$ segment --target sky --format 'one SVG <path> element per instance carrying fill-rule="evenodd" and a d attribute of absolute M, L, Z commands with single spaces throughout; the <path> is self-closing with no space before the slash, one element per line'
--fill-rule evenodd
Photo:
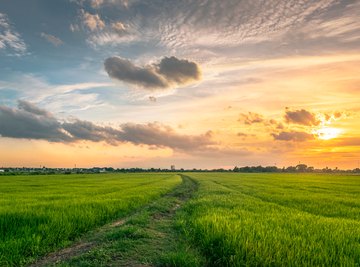
<path fill-rule="evenodd" d="M 169 168 L 171 164 L 179 168 L 232 168 L 236 166 L 274 165 L 281 167 L 302 163 L 320 168 L 325 167 L 351 169 L 358 167 L 360 158 L 360 7 L 360 1 L 335 0 L 113 0 L 0 0 L 0 166 L 27 167 L 89 167 L 98 166 L 158 168 Z"/>

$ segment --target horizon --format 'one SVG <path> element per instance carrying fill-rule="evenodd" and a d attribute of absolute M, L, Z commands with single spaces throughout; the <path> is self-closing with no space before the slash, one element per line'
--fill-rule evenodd
<path fill-rule="evenodd" d="M 4 166 L 0 167 L 0 170 L 15 169 L 32 169 L 65 170 L 79 170 L 104 169 L 123 170 L 139 169 L 148 171 L 153 169 L 156 170 L 180 171 L 190 171 L 194 170 L 199 171 L 215 171 L 219 170 L 230 171 L 235 171 L 235 169 L 250 168 L 275 168 L 278 170 L 286 170 L 292 168 L 296 168 L 301 165 L 305 165 L 307 169 L 305 172 L 309 172 L 309 168 L 313 170 L 310 171 L 321 171 L 325 170 L 345 172 L 352 171 L 360 171 L 360 167 L 344 169 L 337 167 L 333 168 L 326 166 L 317 168 L 313 166 L 304 163 L 300 163 L 296 165 L 281 166 L 281 167 L 274 165 L 240 165 L 223 167 L 215 168 L 206 168 L 188 167 L 190 168 L 177 167 L 173 165 L 167 167 L 161 166 L 163 167 L 124 167 L 102 166 L 80 167 L 79 166 L 67 167 L 59 167 L 37 166 L 39 167 L 31 166 Z M 295 170 L 293 170 L 287 170 L 291 172 Z M 303 170 L 298 172 L 304 172 Z"/>
<path fill-rule="evenodd" d="M 359 168 L 360 152 L 360 22 L 358 18 L 360 2 L 353 0 L 288 1 L 282 0 L 265 1 L 207 0 L 198 1 L 78 0 L 47 1 L 43 0 L 5 0 L 0 3 L 0 148 L 0 166 L 46 166 L 50 168 L 70 167 L 89 168 L 97 165 L 118 168 L 161 168 L 173 165 L 186 169 L 233 168 L 241 163 L 245 166 L 295 166 L 300 162 L 319 169 L 327 167 L 347 170 Z"/>

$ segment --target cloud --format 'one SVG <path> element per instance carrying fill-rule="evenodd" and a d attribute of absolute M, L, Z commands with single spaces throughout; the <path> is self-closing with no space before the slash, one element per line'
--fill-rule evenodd
<path fill-rule="evenodd" d="M 124 7 L 128 7 L 129 5 L 129 0 L 95 0 L 90 0 L 91 7 L 94 8 L 100 8 L 105 5 L 115 5 Z M 134 1 L 132 0 L 130 0 L 130 1 Z"/>
<path fill-rule="evenodd" d="M 332 17 L 326 17 L 326 13 L 320 18 L 313 19 L 308 21 L 301 29 L 301 30 L 307 37 L 312 39 L 319 38 L 326 38 L 335 40 L 339 40 L 344 43 L 345 42 L 359 41 L 360 39 L 359 32 L 360 34 L 360 23 L 358 19 L 358 16 L 360 8 L 360 3 L 355 1 L 351 2 L 352 1 L 347 2 L 345 1 L 341 4 L 342 8 L 338 8 L 336 13 L 331 13 Z"/>
<path fill-rule="evenodd" d="M 63 44 L 63 41 L 57 37 L 49 34 L 47 34 L 43 32 L 39 35 L 41 35 L 41 37 L 48 41 L 50 43 L 57 47 Z"/>
<path fill-rule="evenodd" d="M 82 8 L 79 13 L 77 17 L 77 21 L 70 24 L 70 30 L 73 32 L 83 30 L 87 36 L 86 41 L 91 47 L 96 48 L 100 46 L 116 46 L 120 44 L 125 44 L 137 40 L 141 40 L 141 37 L 135 29 L 132 22 L 125 23 L 117 19 L 111 19 L 107 16 L 105 16 L 106 20 L 100 16 L 101 13 L 97 14 L 93 14 L 86 11 Z M 94 1 L 94 3 L 98 3 L 100 7 L 104 1 Z M 80 6 L 84 6 L 81 3 Z"/>
<path fill-rule="evenodd" d="M 169 86 L 166 81 L 163 77 L 158 74 L 154 68 L 150 66 L 146 67 L 136 67 L 133 63 L 126 59 L 123 59 L 119 57 L 110 57 L 105 60 L 104 65 L 106 71 L 110 77 L 128 83 L 137 85 L 146 88 L 165 88 Z"/>
<path fill-rule="evenodd" d="M 169 147 L 176 150 L 185 150 L 189 151 L 203 149 L 215 143 L 211 139 L 212 133 L 210 131 L 202 135 L 181 135 L 175 132 L 171 127 L 161 124 L 157 123 L 139 124 L 128 123 L 121 125 L 122 134 L 121 132 L 120 137 L 122 140 L 130 142 L 134 144 L 139 144 L 154 145 L 160 147 Z"/>
<path fill-rule="evenodd" d="M 80 29 L 79 25 L 71 23 L 69 27 L 70 31 L 72 32 L 76 32 L 80 30 Z"/>
<path fill-rule="evenodd" d="M 109 127 L 98 126 L 91 122 L 75 119 L 71 122 L 64 122 L 61 127 L 72 137 L 72 141 L 85 140 L 95 142 L 105 141 L 109 144 L 113 145 L 122 140 L 119 140 L 120 131 L 116 129 Z"/>
<path fill-rule="evenodd" d="M 360 147 L 360 138 L 358 137 L 349 137 L 345 138 L 338 138 L 336 142 L 333 144 L 335 147 L 338 146 L 351 146 Z"/>
<path fill-rule="evenodd" d="M 159 123 L 138 124 L 132 123 L 121 124 L 119 128 L 115 128 L 107 126 L 100 126 L 88 121 L 73 119 L 69 121 L 61 121 L 55 117 L 49 112 L 25 101 L 19 101 L 17 109 L 4 106 L 0 106 L 0 134 L 2 137 L 44 140 L 55 142 L 69 143 L 79 141 L 105 142 L 111 145 L 115 145 L 126 142 L 138 145 L 146 145 L 154 147 L 166 148 L 170 148 L 175 150 L 189 152 L 199 150 L 209 149 L 215 143 L 211 140 L 212 134 L 210 131 L 201 135 L 186 135 L 180 134 L 170 127 Z"/>
<path fill-rule="evenodd" d="M 44 139 L 53 142 L 67 142 L 72 140 L 67 134 L 62 131 L 61 123 L 52 116 L 49 115 L 46 111 L 38 109 L 34 109 L 31 104 L 26 104 L 23 102 L 19 102 L 19 109 L 14 109 L 0 105 L 0 135 L 4 137 L 34 139 Z"/>
<path fill-rule="evenodd" d="M 245 124 L 250 125 L 258 123 L 262 123 L 265 122 L 264 118 L 261 114 L 250 112 L 246 113 L 248 114 L 241 113 L 243 114 L 240 114 L 240 118 L 239 121 L 243 122 Z"/>
<path fill-rule="evenodd" d="M 276 129 L 284 129 L 284 125 L 280 122 L 278 122 L 278 121 L 274 119 L 270 119 L 268 122 L 268 124 L 276 127 Z"/>
<path fill-rule="evenodd" d="M 81 12 L 81 16 L 83 25 L 89 29 L 91 31 L 101 30 L 101 29 L 105 28 L 105 23 L 100 17 L 98 14 L 92 14 L 87 12 L 82 9 Z"/>
<path fill-rule="evenodd" d="M 173 56 L 171 57 L 166 57 L 162 59 L 160 63 L 156 66 L 159 74 L 166 78 L 166 80 L 170 83 L 185 84 L 189 82 L 200 80 L 201 74 L 199 66 L 195 63 L 187 60 L 179 59 Z"/>
<path fill-rule="evenodd" d="M 214 0 L 196 1 L 179 1 L 173 2 L 164 0 L 157 2 L 157 5 L 151 1 L 146 1 L 145 5 L 154 13 L 146 19 L 146 25 L 154 25 L 158 30 L 159 37 L 164 45 L 171 48 L 184 48 L 199 45 L 203 47 L 214 47 L 235 46 L 240 44 L 251 43 L 253 44 L 276 39 L 280 36 L 285 34 L 291 29 L 308 20 L 308 18 L 325 10 L 335 3 L 335 0 L 321 0 L 314 3 L 313 1 L 283 0 L 261 1 L 244 0 L 244 1 L 233 0 L 221 1 Z"/>
<path fill-rule="evenodd" d="M 97 8 L 101 6 L 102 4 L 103 6 L 104 0 L 91 0 L 90 3 L 93 8 Z"/>
<path fill-rule="evenodd" d="M 43 109 L 39 108 L 33 104 L 29 102 L 21 100 L 18 100 L 18 106 L 19 110 L 23 110 L 24 111 L 35 115 L 44 116 L 49 118 L 52 117 L 51 113 L 50 113 Z"/>
<path fill-rule="evenodd" d="M 247 134 L 242 132 L 238 132 L 237 135 L 237 136 L 242 137 L 246 137 L 249 135 Z"/>
<path fill-rule="evenodd" d="M 3 50 L 7 51 L 5 50 L 11 51 L 7 54 L 12 55 L 22 55 L 26 53 L 27 49 L 27 47 L 25 43 L 22 39 L 19 33 L 14 30 L 6 14 L 0 13 L 0 51 Z"/>
<path fill-rule="evenodd" d="M 132 17 L 143 38 L 150 39 L 157 39 L 162 44 L 170 48 L 183 48 L 199 45 L 205 47 L 217 47 L 232 46 L 247 43 L 255 43 L 273 40 L 305 22 L 328 9 L 338 1 L 334 0 L 320 0 L 315 3 L 313 1 L 283 0 L 262 1 L 242 0 L 244 1 L 234 0 L 221 1 L 215 0 L 191 1 L 170 1 L 166 0 L 150 1 L 124 0 L 89 0 L 92 8 L 108 7 L 124 13 L 124 17 Z"/>
<path fill-rule="evenodd" d="M 285 119 L 285 120 L 287 123 L 291 123 L 303 125 L 308 126 L 316 126 L 320 124 L 320 121 L 317 119 L 315 114 L 303 109 L 299 110 L 294 110 L 296 111 L 286 110 Z"/>
<path fill-rule="evenodd" d="M 118 21 L 116 22 L 111 23 L 111 28 L 117 32 L 123 34 L 127 32 L 126 28 L 128 27 L 120 21 Z"/>
<path fill-rule="evenodd" d="M 158 101 L 157 100 L 157 98 L 153 96 L 149 96 L 149 101 L 154 102 Z"/>
<path fill-rule="evenodd" d="M 118 57 L 110 57 L 105 60 L 104 65 L 106 71 L 111 78 L 141 87 L 145 89 L 164 89 L 177 86 L 186 85 L 186 84 L 200 80 L 201 76 L 200 68 L 196 63 L 186 60 L 173 57 L 165 57 L 157 64 L 148 65 L 143 67 L 139 67 L 135 65 L 129 60 Z"/>
<path fill-rule="evenodd" d="M 108 29 L 91 35 L 87 38 L 87 43 L 91 46 L 95 48 L 99 46 L 115 46 L 120 44 L 129 43 L 135 40 L 136 36 L 128 32 L 124 32 L 120 33 L 119 32 L 112 29 Z"/>
<path fill-rule="evenodd" d="M 292 141 L 301 142 L 314 139 L 314 136 L 305 132 L 293 131 L 287 132 L 283 131 L 278 134 L 273 133 L 271 134 L 275 140 L 288 141 Z"/>

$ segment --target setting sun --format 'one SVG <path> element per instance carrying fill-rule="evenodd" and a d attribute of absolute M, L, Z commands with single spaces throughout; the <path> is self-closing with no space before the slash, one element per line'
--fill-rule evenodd
<path fill-rule="evenodd" d="M 327 127 L 323 127 L 323 128 L 316 130 L 315 133 L 318 137 L 320 139 L 324 140 L 328 140 L 333 139 L 339 136 L 342 132 L 342 130 L 335 128 Z"/>

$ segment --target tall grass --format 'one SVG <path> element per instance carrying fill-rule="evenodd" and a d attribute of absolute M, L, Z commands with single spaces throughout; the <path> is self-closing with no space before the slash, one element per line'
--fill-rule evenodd
<path fill-rule="evenodd" d="M 194 199 L 188 203 L 180 216 L 179 222 L 189 239 L 201 248 L 212 266 L 360 266 L 360 177 L 348 175 L 280 174 L 208 174 L 191 174 L 190 176 L 198 181 L 200 185 L 198 193 Z"/>
<path fill-rule="evenodd" d="M 116 218 L 122 217 L 172 189 L 181 182 L 180 177 L 172 174 L 101 174 L 99 175 L 62 175 L 40 176 L 6 176 L 0 177 L 0 266 L 17 266 L 26 264 L 38 256 L 66 245 L 83 233 L 93 228 L 104 224 Z"/>

